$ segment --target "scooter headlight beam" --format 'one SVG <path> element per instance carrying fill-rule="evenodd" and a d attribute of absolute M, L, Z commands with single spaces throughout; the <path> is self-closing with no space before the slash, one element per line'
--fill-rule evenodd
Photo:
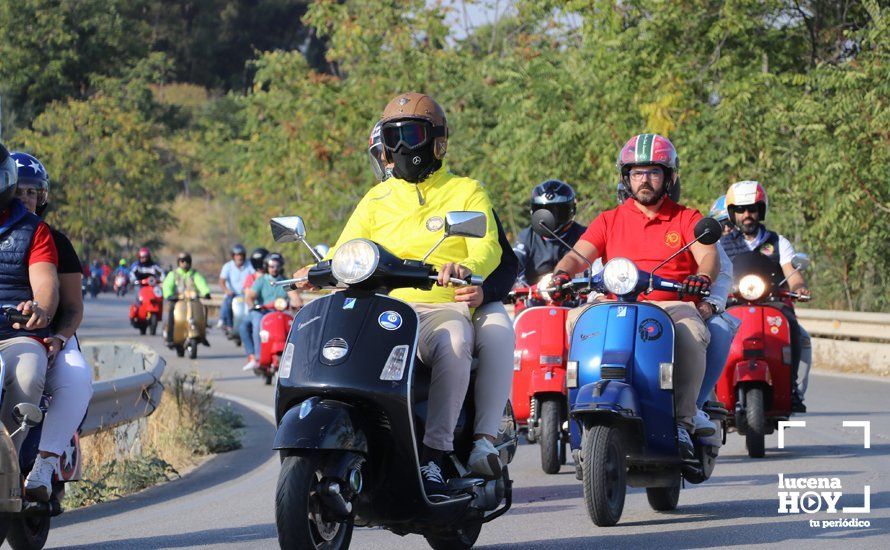
<path fill-rule="evenodd" d="M 337 249 L 332 260 L 331 266 L 333 277 L 344 284 L 357 284 L 369 278 L 376 270 L 380 259 L 379 252 L 376 245 L 365 239 L 355 239 L 345 243 Z"/>
<path fill-rule="evenodd" d="M 765 293 L 767 289 L 766 282 L 759 276 L 751 274 L 741 278 L 738 285 L 739 294 L 745 299 L 751 301 L 755 301 L 761 298 Z"/>
<path fill-rule="evenodd" d="M 621 257 L 616 257 L 609 261 L 606 265 L 603 272 L 603 281 L 608 291 L 618 296 L 628 295 L 636 288 L 639 277 L 639 272 L 636 266 L 631 260 Z"/>

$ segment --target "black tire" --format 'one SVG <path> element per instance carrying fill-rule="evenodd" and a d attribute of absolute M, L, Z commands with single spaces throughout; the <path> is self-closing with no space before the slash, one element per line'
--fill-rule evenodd
<path fill-rule="evenodd" d="M 424 536 L 433 550 L 463 550 L 472 548 L 479 536 L 482 525 L 478 522 L 474 522 L 456 529 L 450 533 L 446 534 L 438 533 Z"/>
<path fill-rule="evenodd" d="M 560 402 L 554 398 L 547 398 L 541 402 L 539 428 L 540 437 L 538 442 L 541 454 L 541 463 L 543 471 L 548 474 L 559 474 L 561 463 L 559 450 L 562 444 L 560 434 Z"/>
<path fill-rule="evenodd" d="M 653 510 L 663 512 L 672 511 L 677 508 L 681 487 L 679 484 L 673 487 L 655 487 L 646 489 L 647 497 L 650 506 Z"/>
<path fill-rule="evenodd" d="M 36 516 L 32 517 L 22 517 L 9 520 L 9 528 L 6 534 L 6 539 L 10 546 L 15 550 L 41 550 L 45 545 L 49 534 L 51 517 L 46 516 Z"/>
<path fill-rule="evenodd" d="M 158 319 L 155 315 L 151 315 L 149 322 L 149 331 L 150 335 L 155 336 L 157 332 L 158 324 Z"/>
<path fill-rule="evenodd" d="M 184 357 L 185 355 L 185 350 L 184 346 L 180 345 L 176 345 L 175 348 L 176 353 L 178 357 Z"/>
<path fill-rule="evenodd" d="M 314 497 L 315 485 L 321 478 L 321 465 L 320 455 L 306 454 L 286 456 L 282 462 L 276 489 L 275 511 L 279 545 L 282 550 L 316 548 L 335 549 L 348 548 L 353 530 L 353 520 L 337 523 L 325 522 L 321 519 L 319 500 Z"/>
<path fill-rule="evenodd" d="M 582 469 L 583 475 L 583 489 L 585 501 L 590 518 L 598 526 L 603 527 L 617 524 L 622 514 L 626 493 L 626 455 L 620 431 L 616 427 L 597 425 L 587 431 L 582 442 L 584 456 Z"/>
<path fill-rule="evenodd" d="M 197 357 L 198 348 L 197 343 L 192 341 L 187 345 L 188 357 L 191 359 L 196 359 Z"/>
<path fill-rule="evenodd" d="M 143 324 L 140 324 L 138 328 L 140 333 L 140 335 L 145 335 L 147 330 L 147 326 Z"/>
<path fill-rule="evenodd" d="M 746 438 L 746 446 L 750 458 L 763 458 L 765 454 L 765 410 L 763 389 L 758 387 L 754 387 L 746 389 L 745 410 L 747 427 Z"/>
<path fill-rule="evenodd" d="M 271 385 L 273 380 L 273 376 L 272 374 L 264 373 L 265 383 L 265 385 Z"/>

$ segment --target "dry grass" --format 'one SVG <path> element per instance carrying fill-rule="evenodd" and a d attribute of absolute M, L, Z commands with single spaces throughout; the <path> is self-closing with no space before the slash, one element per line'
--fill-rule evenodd
<path fill-rule="evenodd" d="M 224 408 L 214 405 L 212 383 L 193 375 L 177 374 L 165 381 L 165 391 L 160 406 L 150 417 L 116 429 L 99 433 L 82 439 L 82 452 L 85 459 L 82 482 L 69 485 L 64 505 L 69 509 L 116 498 L 177 477 L 203 461 L 211 454 L 240 448 L 240 429 L 243 425 L 240 415 L 228 408 Z"/>

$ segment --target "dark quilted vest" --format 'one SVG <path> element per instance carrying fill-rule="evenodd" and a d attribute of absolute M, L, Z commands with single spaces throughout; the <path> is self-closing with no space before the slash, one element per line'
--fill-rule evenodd
<path fill-rule="evenodd" d="M 738 255 L 749 251 L 742 233 L 736 229 L 721 238 L 720 242 L 728 256 L 732 260 Z M 754 251 L 760 252 L 778 265 L 780 260 L 779 247 L 779 238 L 778 234 L 769 230 L 765 230 L 767 237 Z"/>
<path fill-rule="evenodd" d="M 21 302 L 33 299 L 29 277 L 27 257 L 35 231 L 41 219 L 28 211 L 18 199 L 12 201 L 9 208 L 10 212 L 9 218 L 0 226 L 0 305 L 17 305 Z M 0 340 L 21 336 L 32 336 L 45 337 L 49 335 L 49 328 L 34 331 L 14 330 L 4 315 L 0 315 Z"/>

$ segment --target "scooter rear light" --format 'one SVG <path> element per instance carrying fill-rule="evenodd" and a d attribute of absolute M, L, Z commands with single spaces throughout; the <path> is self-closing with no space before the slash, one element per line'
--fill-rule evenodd
<path fill-rule="evenodd" d="M 578 388 L 578 361 L 567 361 L 566 366 L 566 384 L 567 388 Z"/>
<path fill-rule="evenodd" d="M 550 355 L 540 355 L 539 360 L 541 365 L 562 365 L 562 356 Z"/>
<path fill-rule="evenodd" d="M 408 358 L 409 345 L 398 345 L 393 348 L 388 358 L 380 375 L 380 380 L 391 381 L 398 381 L 402 379 Z"/>
<path fill-rule="evenodd" d="M 259 333 L 260 339 L 262 343 L 267 343 L 269 340 L 270 335 L 269 331 L 265 330 L 261 330 Z"/>
<path fill-rule="evenodd" d="M 284 379 L 289 378 L 291 371 L 294 352 L 294 347 L 293 343 L 287 343 L 287 344 L 282 355 L 279 367 L 279 379 Z"/>
<path fill-rule="evenodd" d="M 659 385 L 662 390 L 673 390 L 673 363 L 669 362 L 659 363 Z"/>
<path fill-rule="evenodd" d="M 523 351 L 516 348 L 513 353 L 513 365 L 514 371 L 521 371 L 521 363 Z"/>

